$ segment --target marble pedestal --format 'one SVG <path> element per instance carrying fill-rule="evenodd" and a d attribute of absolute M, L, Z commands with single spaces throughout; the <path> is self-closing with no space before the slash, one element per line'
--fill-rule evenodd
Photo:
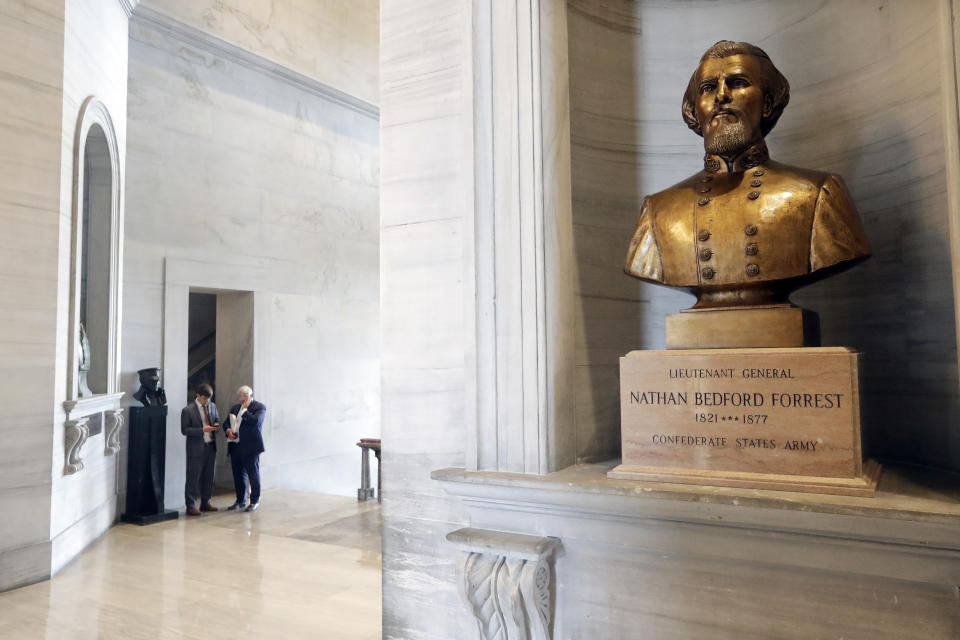
<path fill-rule="evenodd" d="M 767 305 L 698 309 L 688 309 L 666 316 L 666 345 L 668 349 L 723 348 L 767 348 L 820 347 L 820 328 L 818 313 L 787 304 Z"/>
<path fill-rule="evenodd" d="M 622 463 L 608 474 L 613 478 L 867 496 L 874 495 L 881 467 L 875 462 L 862 460 L 858 378 L 858 353 L 844 347 L 819 348 L 635 351 L 620 359 Z"/>

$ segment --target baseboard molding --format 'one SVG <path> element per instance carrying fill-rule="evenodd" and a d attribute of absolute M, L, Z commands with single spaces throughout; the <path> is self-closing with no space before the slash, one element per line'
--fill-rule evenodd
<path fill-rule="evenodd" d="M 112 527 L 118 517 L 117 498 L 114 496 L 59 534 L 51 541 L 50 564 L 50 576 L 55 575 L 73 559 L 108 530 Z"/>
<path fill-rule="evenodd" d="M 48 540 L 37 544 L 0 551 L 0 592 L 18 588 L 48 579 L 51 574 L 50 570 L 51 544 Z"/>

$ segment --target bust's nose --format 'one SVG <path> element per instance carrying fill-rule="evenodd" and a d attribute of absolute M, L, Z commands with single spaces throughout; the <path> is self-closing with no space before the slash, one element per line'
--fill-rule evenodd
<path fill-rule="evenodd" d="M 725 104 L 731 102 L 731 96 L 724 77 L 721 77 L 718 82 L 718 86 L 715 98 L 715 102 L 719 104 Z"/>

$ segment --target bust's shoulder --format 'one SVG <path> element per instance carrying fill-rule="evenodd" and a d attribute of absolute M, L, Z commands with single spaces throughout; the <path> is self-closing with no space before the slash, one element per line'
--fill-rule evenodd
<path fill-rule="evenodd" d="M 701 186 L 705 184 L 701 179 L 710 174 L 699 172 L 663 190 L 647 195 L 644 200 L 644 206 L 653 211 L 664 211 L 672 209 L 674 205 L 687 206 L 690 196 Z"/>
<path fill-rule="evenodd" d="M 817 195 L 824 186 L 828 187 L 832 185 L 845 188 L 841 176 L 831 173 L 788 165 L 773 161 L 769 161 L 764 167 L 765 173 L 764 182 L 773 186 L 779 186 L 790 187 L 798 194 L 808 193 Z"/>

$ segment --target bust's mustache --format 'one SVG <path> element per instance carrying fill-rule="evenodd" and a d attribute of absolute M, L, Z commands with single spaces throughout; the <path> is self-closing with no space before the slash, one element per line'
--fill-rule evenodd
<path fill-rule="evenodd" d="M 739 121 L 742 120 L 742 115 L 739 110 L 727 107 L 720 107 L 710 113 L 707 124 L 711 123 L 720 116 L 727 115 L 731 116 Z"/>

